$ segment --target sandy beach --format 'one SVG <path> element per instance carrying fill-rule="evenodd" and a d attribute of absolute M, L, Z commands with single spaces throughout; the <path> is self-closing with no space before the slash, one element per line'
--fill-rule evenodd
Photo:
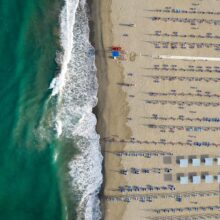
<path fill-rule="evenodd" d="M 219 121 L 220 117 L 219 108 L 220 87 L 219 50 L 220 23 L 219 2 L 215 0 L 205 1 L 181 1 L 172 0 L 164 1 L 142 0 L 136 1 L 96 0 L 92 5 L 96 54 L 96 61 L 99 82 L 98 105 L 96 112 L 98 119 L 97 129 L 101 137 L 101 143 L 104 156 L 104 180 L 102 200 L 105 220 L 164 219 L 203 219 L 220 219 L 219 188 L 219 138 L 220 132 Z M 120 59 L 111 59 L 111 46 L 120 46 L 123 51 Z M 187 183 L 180 182 L 187 179 Z"/>

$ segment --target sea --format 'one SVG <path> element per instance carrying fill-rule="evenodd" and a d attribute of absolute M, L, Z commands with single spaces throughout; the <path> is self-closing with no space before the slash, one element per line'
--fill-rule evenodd
<path fill-rule="evenodd" d="M 92 110 L 97 104 L 97 93 L 98 87 L 96 75 L 95 56 L 95 51 L 89 40 L 89 28 L 88 23 L 89 19 L 88 6 L 86 0 L 0 0 L 0 105 L 0 220 L 97 220 L 101 219 L 100 201 L 98 196 L 102 182 L 102 156 L 100 151 L 99 136 L 96 132 L 96 118 Z"/>

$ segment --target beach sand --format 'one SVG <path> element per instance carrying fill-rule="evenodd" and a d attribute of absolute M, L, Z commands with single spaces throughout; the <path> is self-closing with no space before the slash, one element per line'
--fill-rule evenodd
<path fill-rule="evenodd" d="M 98 118 L 97 130 L 101 136 L 101 143 L 104 156 L 104 186 L 102 199 L 104 210 L 104 220 L 165 219 L 178 219 L 173 216 L 182 216 L 187 219 L 191 216 L 204 216 L 208 219 L 220 218 L 218 209 L 207 209 L 207 206 L 219 206 L 219 194 L 210 196 L 207 192 L 211 190 L 219 193 L 219 184 L 216 179 L 211 183 L 207 183 L 202 179 L 201 184 L 194 184 L 190 182 L 185 185 L 179 183 L 178 176 L 203 176 L 207 174 L 217 176 L 220 169 L 215 160 L 212 166 L 205 166 L 202 159 L 201 166 L 195 167 L 190 164 L 185 168 L 180 167 L 178 157 L 191 158 L 219 158 L 218 148 L 220 143 L 219 138 L 219 123 L 213 121 L 209 122 L 203 118 L 219 119 L 219 97 L 220 93 L 218 65 L 218 61 L 193 60 L 193 57 L 220 57 L 218 37 L 220 33 L 218 24 L 220 17 L 217 13 L 220 4 L 217 0 L 203 1 L 196 0 L 192 1 L 158 0 L 121 1 L 113 0 L 100 0 L 93 3 L 93 19 L 95 27 L 96 66 L 97 64 L 99 86 L 97 114 Z M 159 155 L 149 158 L 141 156 L 117 156 L 115 152 L 124 152 L 135 151 L 139 152 L 154 151 L 164 151 L 172 154 L 170 163 L 166 164 L 165 157 Z M 143 187 L 147 185 L 155 186 L 174 185 L 176 190 L 163 190 L 122 192 L 118 191 L 118 186 L 136 186 Z M 122 47 L 125 52 L 123 59 L 115 60 L 111 58 L 111 49 L 112 45 Z M 160 168 L 160 173 L 155 172 L 135 174 L 131 173 L 131 168 L 144 169 Z M 165 168 L 171 169 L 172 181 L 165 180 Z M 196 207 L 199 209 L 192 211 L 186 210 L 180 211 L 176 208 Z M 168 59 L 171 56 L 186 56 L 190 60 L 182 59 Z M 140 202 L 142 195 L 151 197 L 149 202 Z M 208 194 L 201 196 L 191 196 L 196 191 Z M 163 213 L 158 209 L 169 209 L 170 207 L 176 210 Z M 121 169 L 126 169 L 129 173 L 125 175 L 120 174 Z M 182 203 L 176 200 L 177 195 L 182 195 Z M 173 198 L 161 198 L 165 193 L 169 194 Z M 184 197 L 182 192 L 188 192 L 188 197 Z M 130 196 L 131 202 L 124 201 Z M 217 37 L 209 37 L 211 33 Z M 163 11 L 149 11 L 157 9 Z M 208 12 L 216 12 L 214 15 Z M 158 197 L 149 196 L 151 194 Z"/>

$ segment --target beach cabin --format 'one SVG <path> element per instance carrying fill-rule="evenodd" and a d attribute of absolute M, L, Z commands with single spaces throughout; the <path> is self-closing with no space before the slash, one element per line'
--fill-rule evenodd
<path fill-rule="evenodd" d="M 205 166 L 212 166 L 213 164 L 213 158 L 205 158 Z"/>
<path fill-rule="evenodd" d="M 195 158 L 193 159 L 192 160 L 192 165 L 195 167 L 200 166 L 200 160 L 201 159 Z"/>
<path fill-rule="evenodd" d="M 220 183 L 220 175 L 217 175 L 217 182 Z"/>
<path fill-rule="evenodd" d="M 201 177 L 199 176 L 192 176 L 192 183 L 195 184 L 200 184 L 201 182 Z"/>
<path fill-rule="evenodd" d="M 214 178 L 213 175 L 206 175 L 205 178 L 205 183 L 213 183 Z"/>
<path fill-rule="evenodd" d="M 181 176 L 180 179 L 180 184 L 188 184 L 189 180 L 188 176 Z"/>
<path fill-rule="evenodd" d="M 180 159 L 179 164 L 180 162 L 180 167 L 188 167 L 188 159 Z"/>

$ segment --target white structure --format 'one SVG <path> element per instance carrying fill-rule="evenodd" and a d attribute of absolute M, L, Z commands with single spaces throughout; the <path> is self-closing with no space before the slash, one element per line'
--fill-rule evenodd
<path fill-rule="evenodd" d="M 193 183 L 194 184 L 200 184 L 201 182 L 201 177 L 199 176 L 194 176 L 192 177 Z"/>
<path fill-rule="evenodd" d="M 183 176 L 181 177 L 180 178 L 180 184 L 188 184 L 189 180 L 188 182 L 188 176 Z"/>
<path fill-rule="evenodd" d="M 169 59 L 184 60 L 192 60 L 207 61 L 220 61 L 220 57 L 203 57 L 187 56 L 180 56 L 164 55 L 160 55 L 156 57 L 153 58 L 165 59 Z"/>
<path fill-rule="evenodd" d="M 201 162 L 200 163 L 200 159 L 195 158 L 193 159 L 192 160 L 192 165 L 195 166 L 200 166 Z"/>
<path fill-rule="evenodd" d="M 188 167 L 188 159 L 180 159 L 180 167 Z"/>
<path fill-rule="evenodd" d="M 213 164 L 213 158 L 205 158 L 205 166 L 212 166 Z"/>
<path fill-rule="evenodd" d="M 220 165 L 220 158 L 217 158 L 217 165 Z"/>
<path fill-rule="evenodd" d="M 213 183 L 214 177 L 213 179 L 213 175 L 206 175 L 205 178 L 205 183 Z"/>
<path fill-rule="evenodd" d="M 217 175 L 217 182 L 220 183 L 220 175 Z"/>

